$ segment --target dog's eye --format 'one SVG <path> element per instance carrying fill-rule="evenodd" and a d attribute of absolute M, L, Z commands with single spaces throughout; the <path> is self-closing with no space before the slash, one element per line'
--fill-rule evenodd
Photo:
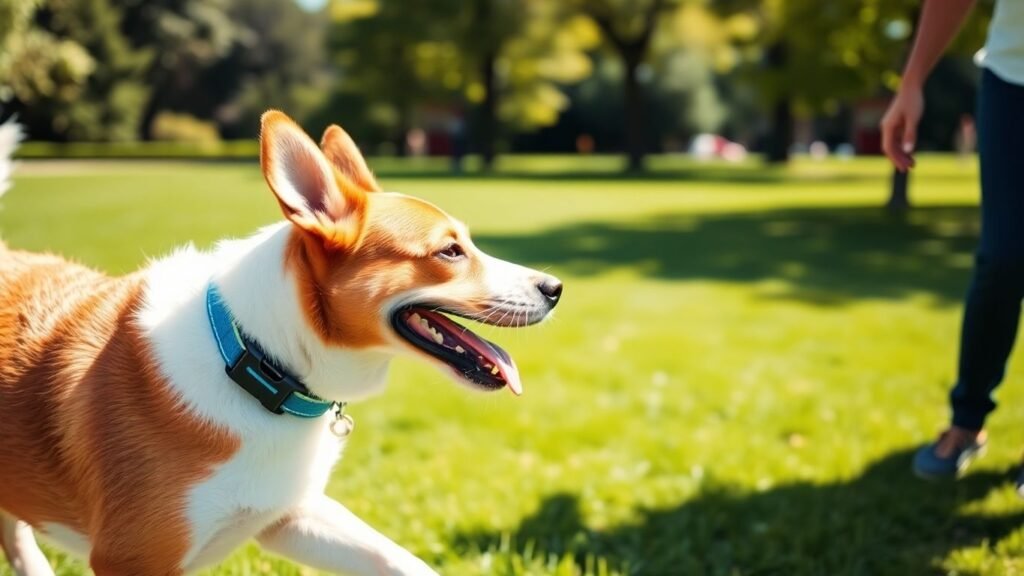
<path fill-rule="evenodd" d="M 465 253 L 463 249 L 458 243 L 453 242 L 437 253 L 439 257 L 450 260 L 455 260 L 465 256 Z"/>

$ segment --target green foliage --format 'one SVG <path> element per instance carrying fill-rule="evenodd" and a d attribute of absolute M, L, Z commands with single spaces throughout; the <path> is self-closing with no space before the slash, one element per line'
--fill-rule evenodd
<path fill-rule="evenodd" d="M 142 71 L 149 59 L 148 54 L 132 49 L 120 32 L 121 14 L 108 0 L 45 0 L 34 15 L 35 26 L 14 35 L 7 71 L 0 78 L 8 91 L 21 105 L 23 119 L 33 137 L 91 140 L 130 140 L 134 138 L 142 105 L 148 91 L 142 81 Z"/>
<path fill-rule="evenodd" d="M 499 117 L 511 130 L 524 130 L 552 124 L 568 103 L 559 86 L 576 82 L 590 74 L 590 64 L 585 52 L 596 44 L 597 36 L 590 24 L 558 3 L 539 0 L 477 0 L 470 2 L 447 0 L 411 3 L 394 0 L 355 3 L 337 0 L 330 9 L 336 23 L 332 33 L 332 44 L 341 75 L 339 89 L 344 95 L 364 97 L 362 121 L 370 124 L 364 130 L 387 134 L 388 138 L 399 140 L 408 128 L 431 120 L 431 107 L 457 110 L 482 103 L 487 95 L 483 67 L 493 57 Z"/>
<path fill-rule="evenodd" d="M 211 122 L 203 121 L 187 114 L 180 114 L 168 112 L 161 112 L 156 117 L 153 124 L 153 139 L 160 141 L 182 142 L 193 143 L 201 146 L 217 143 L 220 139 L 216 125 Z"/>
<path fill-rule="evenodd" d="M 925 484 L 909 474 L 911 448 L 933 437 L 947 415 L 947 391 L 954 374 L 962 297 L 977 235 L 977 171 L 953 157 L 921 156 L 912 191 L 919 208 L 904 221 L 892 221 L 878 208 L 891 168 L 881 159 L 818 163 L 797 158 L 789 168 L 693 163 L 653 156 L 645 178 L 625 178 L 618 158 L 506 157 L 494 177 L 418 177 L 372 161 L 387 189 L 411 193 L 438 203 L 472 226 L 475 241 L 495 255 L 546 269 L 564 279 L 567 289 L 553 322 L 522 330 L 482 329 L 483 335 L 509 348 L 524 375 L 525 396 L 469 394 L 420 361 L 397 361 L 384 396 L 350 407 L 358 425 L 327 490 L 385 534 L 432 562 L 446 576 L 512 576 L 823 575 L 1020 574 L 1024 569 L 1024 506 L 1013 490 L 1024 417 L 1024 354 L 1014 357 L 992 421 L 990 453 L 958 484 Z M 109 271 L 126 272 L 189 241 L 206 247 L 220 237 L 244 235 L 282 216 L 253 163 L 80 163 L 50 173 L 46 164 L 24 162 L 0 212 L 0 229 L 11 247 L 55 251 Z M 207 575 L 314 574 L 249 545 Z M 82 564 L 61 560 L 60 576 L 87 574 Z"/>
<path fill-rule="evenodd" d="M 319 13 L 306 12 L 293 0 L 0 0 L 0 100 L 22 115 L 33 139 L 116 141 L 155 137 L 155 121 L 161 112 L 180 113 L 215 123 L 222 138 L 254 137 L 259 113 L 269 107 L 282 108 L 309 126 L 340 120 L 364 141 L 401 150 L 409 128 L 466 133 L 485 157 L 500 138 L 535 131 L 539 142 L 552 126 L 569 142 L 584 131 L 601 136 L 597 147 L 611 150 L 624 141 L 636 158 L 665 144 L 686 142 L 694 132 L 723 131 L 749 136 L 764 120 L 764 110 L 777 104 L 801 114 L 832 114 L 848 103 L 896 86 L 918 0 L 840 0 L 823 4 L 812 0 L 429 0 L 333 0 Z M 980 46 L 992 1 L 984 0 L 953 49 L 961 57 Z M 591 119 L 587 126 L 576 125 L 574 118 Z"/>
<path fill-rule="evenodd" d="M 919 0 L 846 0 L 824 3 L 808 0 L 762 0 L 741 2 L 723 2 L 725 11 L 740 9 L 732 12 L 732 19 L 747 32 L 737 43 L 736 61 L 744 63 L 743 78 L 755 84 L 769 103 L 780 97 L 790 98 L 801 112 L 807 113 L 833 110 L 841 102 L 874 95 L 881 88 L 896 89 L 918 12 Z M 991 8 L 991 2 L 980 2 L 980 7 L 968 22 L 954 46 L 953 54 L 969 54 L 981 47 Z"/>
<path fill-rule="evenodd" d="M 25 0 L 0 0 L 0 15 L 10 14 L 0 52 L 0 99 L 12 98 L 33 139 L 124 141 L 157 136 L 155 122 L 162 110 L 216 121 L 216 129 L 232 137 L 254 136 L 260 113 L 269 107 L 279 107 L 302 119 L 322 104 L 326 89 L 324 16 L 305 12 L 295 2 L 268 0 L 133 0 L 115 3 L 111 0 L 43 0 L 39 6 Z"/>
<path fill-rule="evenodd" d="M 121 13 L 109 0 L 47 0 L 50 27 L 57 36 L 69 38 L 82 46 L 98 64 L 89 76 L 80 98 L 67 105 L 60 105 L 41 113 L 33 109 L 31 117 L 37 119 L 44 114 L 51 119 L 51 126 L 73 140 L 125 141 L 135 139 L 143 104 L 149 91 L 142 78 L 143 70 L 150 60 L 150 54 L 133 49 L 121 32 Z"/>
<path fill-rule="evenodd" d="M 135 46 L 155 49 L 161 53 L 161 57 L 154 61 L 150 73 L 158 77 L 189 67 L 201 67 L 209 65 L 228 52 L 236 38 L 237 30 L 228 12 L 230 0 L 122 0 L 121 5 L 125 15 L 124 30 Z"/>
<path fill-rule="evenodd" d="M 680 4 L 680 0 L 574 0 L 575 5 L 584 13 L 589 15 L 601 28 L 607 40 L 621 48 L 634 42 L 641 41 L 652 34 L 662 16 L 676 8 Z"/>
<path fill-rule="evenodd" d="M 662 138 L 674 136 L 683 142 L 689 134 L 718 132 L 726 122 L 732 103 L 726 100 L 716 84 L 716 79 L 729 72 L 733 65 L 732 48 L 737 32 L 730 22 L 719 17 L 702 4 L 689 2 L 683 4 L 663 17 L 663 24 L 656 29 L 652 42 L 650 65 L 653 70 L 652 86 L 654 99 L 666 110 L 665 116 L 658 127 Z"/>
<path fill-rule="evenodd" d="M 59 40 L 48 32 L 30 27 L 33 16 L 39 4 L 39 0 L 0 0 L 0 102 L 16 99 L 27 102 L 45 98 L 68 102 L 77 97 L 95 66 L 95 61 L 79 44 L 70 40 Z"/>
<path fill-rule="evenodd" d="M 85 86 L 87 79 L 96 67 L 96 61 L 82 46 L 71 40 L 59 40 L 45 30 L 29 29 L 18 35 L 17 39 L 9 41 L 2 74 L 5 94 L 0 95 L 3 99 L 14 98 L 27 103 L 48 100 L 70 104 L 78 98 Z"/>
<path fill-rule="evenodd" d="M 146 74 L 153 91 L 145 106 L 140 131 L 146 137 L 155 137 L 155 119 L 161 110 L 177 111 L 216 122 L 221 133 L 230 138 L 255 136 L 259 114 L 271 107 L 283 108 L 300 120 L 321 104 L 326 87 L 324 21 L 323 15 L 307 13 L 293 1 L 256 0 L 132 0 L 126 3 L 125 27 L 136 47 L 156 50 L 162 57 L 153 61 Z"/>
<path fill-rule="evenodd" d="M 282 109 L 301 123 L 322 106 L 328 96 L 330 81 L 327 71 L 326 34 L 328 25 L 324 13 L 309 13 L 300 8 L 296 2 L 275 0 L 231 0 L 228 10 L 229 19 L 237 29 L 236 38 L 229 52 L 203 75 L 203 84 L 211 98 L 209 114 L 218 120 L 225 136 L 232 138 L 257 136 L 259 115 L 269 108 Z"/>
<path fill-rule="evenodd" d="M 420 2 L 411 3 L 367 1 L 356 3 L 358 10 L 352 10 L 352 2 L 336 0 L 329 5 L 333 24 L 330 37 L 333 60 L 339 72 L 338 92 L 329 107 L 353 132 L 376 140 L 401 140 L 412 125 L 415 104 L 448 99 L 439 96 L 438 91 L 447 96 L 462 82 L 461 69 L 447 65 L 443 71 L 432 70 L 429 63 L 442 60 L 446 51 L 434 42 L 441 19 L 450 20 L 450 9 L 443 14 L 434 12 L 434 8 L 451 9 L 450 3 Z"/>
<path fill-rule="evenodd" d="M 135 49 L 154 52 L 158 57 L 151 60 L 145 71 L 146 82 L 152 89 L 141 108 L 141 115 L 135 127 L 141 136 L 151 136 L 152 123 L 160 110 L 166 109 L 183 111 L 202 117 L 211 117 L 210 100 L 217 102 L 223 97 L 223 85 L 219 83 L 205 84 L 203 72 L 228 54 L 238 37 L 239 29 L 232 20 L 228 12 L 230 0 L 127 0 L 123 2 L 125 19 L 123 28 Z"/>
<path fill-rule="evenodd" d="M 630 170 L 642 169 L 644 153 L 665 144 L 677 149 L 695 132 L 717 132 L 727 118 L 727 106 L 715 82 L 716 77 L 731 68 L 731 48 L 736 32 L 703 2 L 680 0 L 650 0 L 639 2 L 620 0 L 575 0 L 571 3 L 581 13 L 587 15 L 601 31 L 607 53 L 613 57 L 603 64 L 605 71 L 613 71 L 611 84 L 622 89 L 623 124 L 620 128 L 630 160 Z M 601 92 L 597 106 L 607 106 L 608 96 Z"/>
<path fill-rule="evenodd" d="M 506 38 L 500 47 L 497 60 L 498 82 L 501 92 L 499 116 L 513 130 L 529 130 L 554 124 L 559 114 L 569 106 L 569 100 L 559 86 L 575 84 L 588 77 L 592 70 L 591 61 L 586 52 L 596 47 L 599 41 L 599 33 L 588 19 L 567 10 L 562 3 L 534 0 L 520 3 L 522 23 L 516 33 Z M 478 80 L 466 88 L 472 102 L 479 100 L 475 93 L 479 84 Z"/>
<path fill-rule="evenodd" d="M 17 34 L 23 33 L 38 3 L 38 0 L 0 0 L 0 45 L 3 45 Z"/>

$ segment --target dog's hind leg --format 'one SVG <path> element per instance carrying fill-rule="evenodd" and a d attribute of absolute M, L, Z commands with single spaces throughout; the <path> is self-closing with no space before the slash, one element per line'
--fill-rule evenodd
<path fill-rule="evenodd" d="M 52 568 L 36 542 L 32 528 L 28 523 L 0 513 L 0 522 L 2 522 L 2 537 L 0 543 L 10 565 L 17 576 L 55 576 Z"/>

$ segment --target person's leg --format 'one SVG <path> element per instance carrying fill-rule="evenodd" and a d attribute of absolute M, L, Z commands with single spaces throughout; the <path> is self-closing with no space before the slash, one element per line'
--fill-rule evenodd
<path fill-rule="evenodd" d="M 973 280 L 966 301 L 961 339 L 958 381 L 951 394 L 953 425 L 966 430 L 976 431 L 982 429 L 986 416 L 996 407 L 991 394 L 1002 381 L 1006 364 L 1016 337 L 1024 292 L 1024 165 L 1024 87 L 1007 83 L 986 70 L 983 76 L 978 108 L 979 144 L 982 195 L 981 206 L 981 237 Z"/>
<path fill-rule="evenodd" d="M 950 395 L 953 425 L 967 431 L 982 430 L 986 416 L 997 406 L 991 395 L 1003 379 L 1005 366 L 1015 341 L 1021 308 L 1022 267 L 1008 263 L 993 262 L 983 255 L 979 255 L 972 284 L 965 306 L 961 343 L 959 374 L 957 383 Z"/>
<path fill-rule="evenodd" d="M 1005 82 L 989 71 L 984 71 L 978 106 L 978 143 L 981 171 L 981 236 L 973 279 L 966 299 L 961 337 L 960 358 L 957 384 L 951 392 L 952 426 L 935 443 L 925 447 L 915 457 L 914 467 L 919 474 L 927 477 L 952 475 L 965 466 L 984 442 L 982 430 L 986 416 L 996 407 L 991 395 L 1003 379 L 1006 364 L 1016 337 L 1024 291 L 1024 179 L 1020 176 L 1024 155 L 1024 87 Z"/>

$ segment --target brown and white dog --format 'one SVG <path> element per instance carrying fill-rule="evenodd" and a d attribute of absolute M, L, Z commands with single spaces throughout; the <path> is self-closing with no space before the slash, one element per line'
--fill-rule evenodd
<path fill-rule="evenodd" d="M 18 575 L 53 575 L 33 536 L 34 532 L 88 561 L 97 576 L 177 575 L 216 563 L 251 537 L 266 549 L 319 569 L 340 573 L 424 575 L 435 571 L 323 494 L 342 441 L 331 432 L 336 416 L 318 409 L 312 414 L 276 413 L 226 371 L 224 344 L 216 331 L 211 302 L 230 312 L 229 332 L 263 351 L 267 361 L 246 369 L 277 394 L 265 376 L 292 376 L 306 386 L 303 398 L 318 405 L 359 400 L 382 390 L 390 358 L 403 352 L 421 357 L 472 388 L 521 390 L 518 372 L 506 353 L 438 312 L 504 326 L 530 325 L 548 317 L 560 297 L 561 285 L 556 278 L 490 257 L 474 247 L 465 226 L 427 202 L 399 194 L 382 192 L 353 141 L 337 125 L 328 128 L 319 147 L 286 115 L 272 110 L 262 117 L 261 160 L 263 173 L 287 220 L 243 240 L 223 241 L 207 254 L 188 247 L 127 276 L 114 278 L 54 256 L 14 251 L 0 245 L 0 501 L 4 550 Z M 9 150 L 0 150 L 0 163 L 9 164 Z"/>

